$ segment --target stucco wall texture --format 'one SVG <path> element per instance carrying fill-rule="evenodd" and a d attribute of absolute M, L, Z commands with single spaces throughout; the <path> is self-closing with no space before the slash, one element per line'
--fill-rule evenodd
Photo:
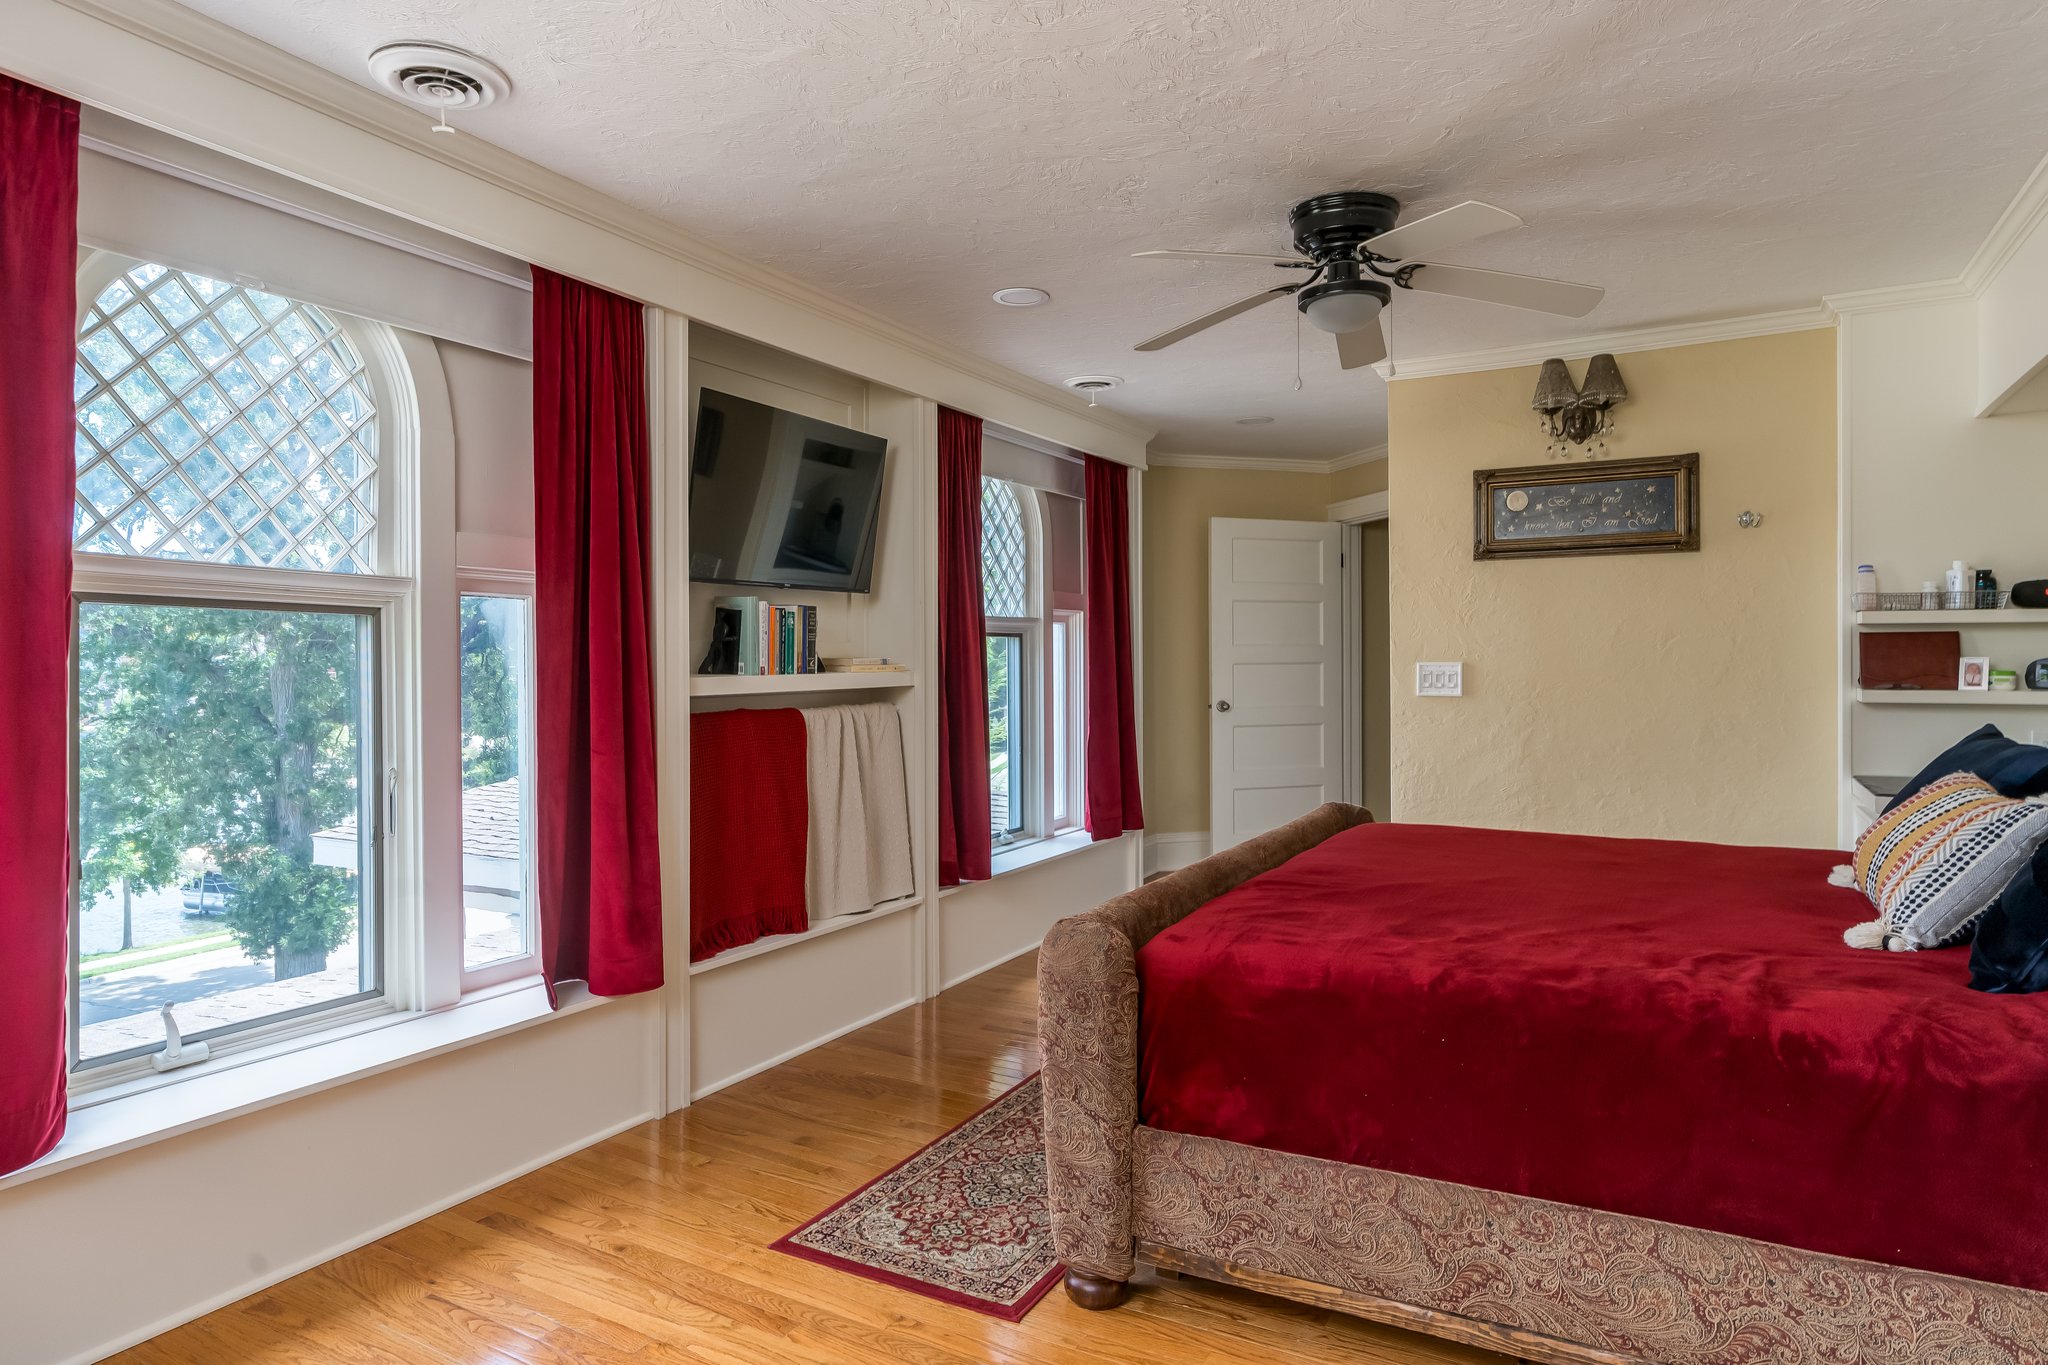
<path fill-rule="evenodd" d="M 1400 819 L 1611 835 L 1805 846 L 1836 842 L 1836 335 L 1830 328 L 1620 355 L 1631 399 L 1618 410 L 1608 458 L 1700 453 L 1702 547 L 1699 552 L 1474 562 L 1472 471 L 1544 463 L 1544 441 L 1529 405 L 1535 366 L 1397 381 L 1390 384 L 1390 537 L 1393 805 Z M 1464 696 L 1452 700 L 1414 696 L 1415 662 L 1463 660 Z M 1761 528 L 1737 529 L 1742 510 L 1764 514 Z"/>

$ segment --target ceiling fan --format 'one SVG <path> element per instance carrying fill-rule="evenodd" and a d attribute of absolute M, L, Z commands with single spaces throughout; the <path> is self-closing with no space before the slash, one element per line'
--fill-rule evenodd
<path fill-rule="evenodd" d="M 1428 262 L 1417 259 L 1523 224 L 1517 215 L 1478 201 L 1468 201 L 1397 227 L 1398 199 L 1372 191 L 1343 191 L 1306 199 L 1289 211 L 1288 224 L 1298 255 L 1287 256 L 1226 252 L 1164 250 L 1135 253 L 1138 258 L 1252 261 L 1309 272 L 1307 278 L 1259 291 L 1139 343 L 1134 350 L 1157 351 L 1279 297 L 1294 295 L 1300 312 L 1310 325 L 1335 335 L 1342 369 L 1356 369 L 1382 361 L 1388 352 L 1379 319 L 1395 288 L 1466 298 L 1571 317 L 1585 316 L 1603 299 L 1600 287 L 1490 270 Z"/>

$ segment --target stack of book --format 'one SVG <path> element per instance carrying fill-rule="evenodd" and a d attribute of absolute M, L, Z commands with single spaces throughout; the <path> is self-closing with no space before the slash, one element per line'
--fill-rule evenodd
<path fill-rule="evenodd" d="M 907 671 L 905 665 L 886 657 L 828 657 L 820 660 L 820 671 L 827 673 L 891 673 Z"/>
<path fill-rule="evenodd" d="M 738 674 L 752 676 L 794 675 L 820 672 L 820 662 L 816 656 L 817 610 L 814 606 L 772 604 L 753 597 L 720 597 L 714 600 L 713 608 L 738 614 Z"/>

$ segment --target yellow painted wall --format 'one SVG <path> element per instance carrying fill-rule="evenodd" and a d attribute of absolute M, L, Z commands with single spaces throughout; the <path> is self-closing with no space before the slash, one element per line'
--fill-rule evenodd
<path fill-rule="evenodd" d="M 1213 516 L 1324 521 L 1330 502 L 1385 489 L 1386 461 L 1353 466 L 1334 475 L 1153 466 L 1143 475 L 1143 679 L 1145 728 L 1144 789 L 1148 833 L 1207 832 L 1209 825 L 1209 764 L 1208 523 Z"/>
<path fill-rule="evenodd" d="M 1330 476 L 1328 481 L 1330 501 L 1334 502 L 1385 491 L 1388 486 L 1388 461 L 1381 459 L 1347 467 Z"/>
<path fill-rule="evenodd" d="M 1703 549 L 1697 553 L 1474 562 L 1472 471 L 1545 462 L 1529 403 L 1535 367 L 1395 381 L 1390 388 L 1390 538 L 1393 800 L 1401 820 L 1820 847 L 1836 842 L 1836 334 L 1824 329 L 1619 356 L 1632 399 L 1618 411 L 1610 458 L 1700 452 Z M 1462 699 L 1415 698 L 1412 667 L 1421 660 L 1465 661 Z M 1763 527 L 1740 531 L 1734 521 L 1745 508 L 1765 514 Z"/>

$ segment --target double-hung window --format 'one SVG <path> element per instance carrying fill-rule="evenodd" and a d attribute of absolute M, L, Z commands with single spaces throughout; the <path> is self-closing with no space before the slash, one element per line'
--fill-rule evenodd
<path fill-rule="evenodd" d="M 71 1051 L 74 1095 L 111 1095 L 166 1064 L 169 1028 L 218 1057 L 400 1010 L 434 1007 L 537 970 L 529 770 L 532 747 L 532 573 L 522 567 L 463 567 L 457 562 L 452 445 L 426 449 L 415 394 L 444 381 L 436 342 L 253 285 L 99 251 L 84 260 L 75 380 L 73 894 Z"/>
<path fill-rule="evenodd" d="M 72 1059 L 79 1073 L 131 1063 L 164 1047 L 166 1006 L 186 1038 L 223 1039 L 376 1004 L 384 989 L 388 726 L 401 614 L 414 588 L 392 529 L 400 497 L 386 455 L 393 444 L 367 330 L 316 307 L 238 283 L 101 253 L 86 264 L 76 370 L 74 899 Z"/>
<path fill-rule="evenodd" d="M 983 586 L 987 672 L 991 835 L 997 852 L 1078 828 L 1082 820 L 1082 676 L 1080 505 L 1077 498 L 1017 479 L 983 477 Z"/>

